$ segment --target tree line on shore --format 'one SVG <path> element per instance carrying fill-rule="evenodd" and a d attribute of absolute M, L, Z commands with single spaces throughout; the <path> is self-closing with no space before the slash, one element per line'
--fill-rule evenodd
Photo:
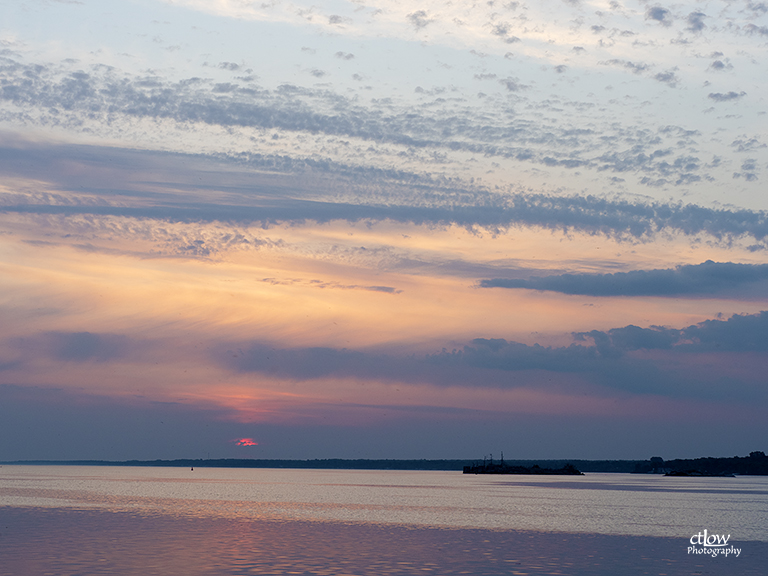
<path fill-rule="evenodd" d="M 159 460 L 107 461 L 101 460 L 53 461 L 25 461 L 3 462 L 2 464 L 46 465 L 141 466 L 245 468 L 330 469 L 387 470 L 427 470 L 462 471 L 465 466 L 477 465 L 478 460 L 452 459 L 312 459 L 305 460 L 291 459 L 187 459 Z M 526 467 L 561 468 L 569 464 L 584 472 L 640 473 L 697 472 L 703 475 L 768 475 L 768 458 L 762 450 L 745 457 L 705 457 L 693 459 L 678 459 L 665 461 L 658 456 L 647 460 L 584 460 L 578 459 L 562 460 L 504 460 L 507 465 Z"/>

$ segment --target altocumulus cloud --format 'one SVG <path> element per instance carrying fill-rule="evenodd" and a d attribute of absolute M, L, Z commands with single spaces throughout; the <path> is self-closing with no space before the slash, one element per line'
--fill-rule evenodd
<path fill-rule="evenodd" d="M 661 159 L 653 153 L 661 140 L 672 143 L 675 136 L 691 141 L 692 134 L 672 134 L 673 127 L 660 128 L 654 133 L 640 127 L 615 124 L 604 128 L 612 134 L 569 126 L 544 128 L 530 119 L 510 115 L 499 109 L 498 115 L 450 105 L 449 101 L 427 111 L 414 110 L 413 106 L 389 106 L 385 108 L 361 105 L 358 101 L 325 89 L 314 89 L 285 84 L 269 90 L 250 81 L 218 83 L 198 77 L 173 82 L 160 77 L 131 75 L 107 66 L 94 66 L 86 71 L 73 69 L 71 64 L 28 64 L 0 56 L 0 99 L 8 107 L 0 114 L 16 122 L 58 126 L 78 130 L 94 123 L 104 126 L 123 120 L 130 123 L 140 119 L 169 120 L 185 126 L 195 124 L 226 128 L 239 127 L 357 138 L 370 142 L 409 147 L 416 151 L 437 150 L 450 154 L 462 152 L 474 155 L 492 156 L 553 167 L 618 172 L 634 171 L 644 176 L 638 182 L 680 185 L 700 179 L 701 163 L 688 161 L 686 148 L 678 147 L 679 158 Z M 642 74 L 649 66 L 619 59 L 606 62 Z M 512 93 L 527 87 L 515 78 L 499 80 Z M 678 80 L 673 71 L 658 73 L 656 79 L 674 86 Z M 352 53 L 338 52 L 345 58 Z"/>
<path fill-rule="evenodd" d="M 736 100 L 741 98 L 745 96 L 747 92 L 740 92 L 730 91 L 726 93 L 710 93 L 707 97 L 717 102 L 724 102 Z"/>
<path fill-rule="evenodd" d="M 520 225 L 567 232 L 573 230 L 615 238 L 651 239 L 660 231 L 675 232 L 690 236 L 706 235 L 719 240 L 752 239 L 755 250 L 763 248 L 768 234 L 768 214 L 762 211 L 714 208 L 663 202 L 639 203 L 588 196 L 560 197 L 541 194 L 493 194 L 483 188 L 412 172 L 351 166 L 329 161 L 305 160 L 255 154 L 220 157 L 174 153 L 156 153 L 96 146 L 63 146 L 16 142 L 0 144 L 0 174 L 47 180 L 60 189 L 73 190 L 65 197 L 48 193 L 0 195 L 0 212 L 65 217 L 81 215 L 133 219 L 151 219 L 182 223 L 221 222 L 244 225 L 258 224 L 345 221 L 356 222 L 392 221 L 422 225 L 454 225 L 497 231 Z M 209 170 L 215 165 L 230 182 L 226 195 L 192 194 L 179 195 L 177 191 L 210 180 Z M 263 240 L 244 233 L 228 238 L 206 238 L 206 250 L 244 242 L 259 246 Z M 140 174 L 147 170 L 167 174 L 169 187 L 157 183 L 149 190 L 142 183 L 132 184 L 129 174 Z M 75 164 L 82 167 L 78 181 L 71 180 L 69 167 Z M 211 191 L 221 190 L 221 184 L 205 183 Z M 370 181 L 377 181 L 377 194 L 371 194 Z M 115 190 L 112 180 L 120 180 L 123 189 Z M 175 244 L 192 246 L 180 237 Z M 346 190 L 346 197 L 338 199 L 338 190 Z M 77 190 L 88 192 L 80 198 Z M 110 168 L 101 168 L 97 159 Z M 246 174 L 244 167 L 256 170 Z M 273 172 L 265 177 L 261 170 Z"/>
<path fill-rule="evenodd" d="M 648 296 L 715 295 L 768 280 L 768 265 L 764 264 L 759 265 L 735 263 L 718 263 L 710 260 L 698 265 L 682 265 L 672 269 L 642 270 L 609 274 L 569 274 L 527 279 L 506 279 L 500 278 L 483 280 L 478 284 L 485 289 L 495 287 L 559 292 L 564 294 L 598 296 Z"/>

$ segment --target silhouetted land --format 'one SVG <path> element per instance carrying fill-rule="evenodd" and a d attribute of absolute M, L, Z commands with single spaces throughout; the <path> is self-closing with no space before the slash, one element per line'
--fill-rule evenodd
<path fill-rule="evenodd" d="M 464 466 L 463 471 L 464 474 L 481 474 L 504 475 L 584 475 L 576 467 L 569 463 L 560 468 L 543 468 L 537 465 L 529 467 L 511 465 L 503 461 L 497 462 L 488 462 L 478 463 L 474 465 Z"/>
<path fill-rule="evenodd" d="M 450 460 L 353 459 L 324 459 L 302 460 L 267 459 L 179 459 L 175 460 L 141 460 L 119 461 L 91 460 L 61 461 L 46 460 L 1 462 L 0 464 L 35 465 L 127 466 L 204 467 L 235 468 L 336 469 L 383 470 L 428 470 L 463 471 L 464 467 L 476 465 L 483 460 Z M 768 459 L 764 452 L 753 452 L 747 457 L 681 459 L 665 461 L 657 456 L 648 460 L 504 460 L 507 465 L 530 468 L 536 466 L 553 469 L 562 468 L 569 464 L 584 472 L 642 473 L 697 472 L 701 475 L 768 475 Z"/>
<path fill-rule="evenodd" d="M 648 461 L 639 462 L 633 472 L 638 473 L 651 473 L 664 474 L 672 476 L 716 476 L 739 475 L 768 475 L 768 457 L 763 451 L 756 451 L 745 457 L 717 458 L 708 457 L 693 459 L 678 459 L 665 461 L 659 457 L 652 458 Z"/>

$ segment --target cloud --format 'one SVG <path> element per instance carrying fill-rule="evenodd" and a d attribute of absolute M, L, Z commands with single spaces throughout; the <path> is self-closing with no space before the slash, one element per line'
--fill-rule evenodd
<path fill-rule="evenodd" d="M 734 68 L 733 65 L 729 63 L 725 63 L 720 60 L 716 60 L 709 64 L 711 65 L 707 68 L 716 71 L 720 71 Z"/>
<path fill-rule="evenodd" d="M 510 25 L 506 23 L 501 22 L 494 25 L 492 27 L 491 33 L 495 36 L 500 37 L 505 43 L 510 44 L 520 42 L 520 38 L 509 34 L 510 29 Z"/>
<path fill-rule="evenodd" d="M 600 350 L 601 346 L 607 355 L 619 355 L 625 352 L 643 349 L 648 350 L 675 350 L 686 353 L 723 352 L 761 352 L 768 351 L 768 312 L 764 311 L 757 314 L 734 315 L 726 320 L 709 320 L 680 329 L 662 327 L 640 328 L 636 326 L 628 326 L 603 332 L 595 331 L 574 334 L 579 340 L 592 339 Z"/>
<path fill-rule="evenodd" d="M 57 226 L 77 226 L 76 215 L 101 218 L 81 222 L 89 226 L 106 226 L 114 233 L 144 235 L 180 255 L 193 249 L 201 255 L 243 246 L 257 247 L 269 241 L 243 228 L 213 231 L 166 228 L 162 233 L 143 219 L 190 225 L 219 222 L 232 227 L 341 220 L 352 222 L 396 221 L 418 225 L 454 225 L 500 231 L 518 225 L 565 231 L 573 230 L 615 238 L 651 239 L 661 232 L 676 232 L 692 237 L 704 235 L 726 242 L 748 237 L 761 244 L 768 240 L 768 215 L 764 212 L 656 202 L 638 203 L 587 196 L 559 197 L 542 194 L 493 195 L 481 188 L 454 184 L 418 173 L 351 166 L 332 162 L 253 154 L 232 157 L 155 153 L 107 147 L 72 145 L 61 146 L 21 141 L 0 143 L 0 175 L 50 181 L 54 189 L 74 191 L 67 194 L 0 194 L 0 212 L 58 218 Z M 663 150 L 644 156 L 605 158 L 605 163 L 626 164 L 626 171 L 650 162 L 663 162 L 669 157 Z M 153 185 L 131 182 L 146 171 L 154 174 Z M 372 180 L 378 183 L 380 197 L 372 199 L 369 188 Z M 680 171 L 696 162 L 680 160 Z M 338 198 L 339 189 L 348 191 L 347 201 Z M 111 223 L 108 218 L 134 219 Z M 116 180 L 124 184 L 122 189 L 113 187 Z M 261 191 L 259 195 L 252 194 L 255 186 Z M 222 178 L 228 182 L 222 193 Z"/>
<path fill-rule="evenodd" d="M 551 167 L 619 172 L 636 172 L 640 185 L 685 185 L 702 179 L 699 165 L 684 161 L 689 148 L 696 145 L 695 132 L 667 125 L 655 131 L 613 123 L 607 132 L 571 124 L 539 126 L 537 121 L 511 116 L 500 110 L 498 115 L 454 106 L 444 97 L 438 109 L 414 112 L 413 106 L 365 106 L 355 99 L 321 88 L 307 88 L 286 84 L 269 91 L 249 80 L 237 79 L 227 82 L 215 82 L 196 77 L 172 83 L 153 76 L 130 76 L 108 67 L 93 67 L 90 71 L 72 70 L 70 65 L 25 65 L 8 58 L 0 59 L 0 100 L 6 104 L 5 117 L 29 125 L 55 126 L 80 131 L 121 125 L 126 129 L 137 121 L 174 122 L 182 133 L 194 127 L 208 126 L 230 131 L 236 128 L 283 131 L 306 135 L 309 148 L 279 162 L 321 162 L 322 136 L 359 139 L 357 152 L 346 155 L 350 162 L 390 166 L 361 141 L 378 146 L 405 147 L 426 158 L 461 154 L 475 158 L 494 157 Z M 659 161 L 644 151 L 662 139 L 677 147 L 675 162 Z M 496 80 L 508 91 L 520 96 L 531 87 L 515 76 Z M 602 64 L 618 66 L 639 74 L 651 68 L 646 64 L 623 60 L 610 60 Z M 679 81 L 673 69 L 656 75 L 656 79 L 673 86 Z M 325 71 L 315 67 L 307 71 L 319 79 L 328 75 Z M 390 159 L 403 150 L 392 148 Z M 308 143 L 317 141 L 318 149 Z"/>
<path fill-rule="evenodd" d="M 736 100 L 741 98 L 747 94 L 743 91 L 739 93 L 732 91 L 726 93 L 710 93 L 707 97 L 717 102 L 723 102 Z"/>
<path fill-rule="evenodd" d="M 284 349 L 271 346 L 267 343 L 252 343 L 236 350 L 229 350 L 218 356 L 226 365 L 239 372 L 257 372 L 284 378 L 301 380 L 336 377 L 379 378 L 395 380 L 408 379 L 409 368 L 414 367 L 414 362 L 408 360 L 396 361 L 389 356 L 342 349 L 319 347 Z"/>
<path fill-rule="evenodd" d="M 746 30 L 747 34 L 752 35 L 756 34 L 760 36 L 768 36 L 768 26 L 759 26 L 749 23 L 744 26 L 744 30 Z"/>
<path fill-rule="evenodd" d="M 688 25 L 687 28 L 688 30 L 694 32 L 699 32 L 703 30 L 706 26 L 703 21 L 707 16 L 707 15 L 701 12 L 692 12 L 688 15 L 687 20 Z"/>
<path fill-rule="evenodd" d="M 671 87 L 675 88 L 680 80 L 678 76 L 676 75 L 674 69 L 666 72 L 658 73 L 654 75 L 654 79 L 660 82 L 667 84 Z"/>
<path fill-rule="evenodd" d="M 690 326 L 681 331 L 683 344 L 685 351 L 706 352 L 768 352 L 768 312 L 764 311 L 758 314 L 750 315 L 733 315 L 725 321 L 719 320 L 708 320 L 696 325 Z"/>
<path fill-rule="evenodd" d="M 710 320 L 680 329 L 655 326 L 644 328 L 631 325 L 606 331 L 596 330 L 573 333 L 575 344 L 557 347 L 524 344 L 499 338 L 476 338 L 462 348 L 425 355 L 397 356 L 368 351 L 326 348 L 278 348 L 262 342 L 218 352 L 216 359 L 223 366 L 240 373 L 254 372 L 294 380 L 311 380 L 337 378 L 399 382 L 405 384 L 427 383 L 439 386 L 465 386 L 499 388 L 546 388 L 546 378 L 539 377 L 542 372 L 563 375 L 575 390 L 585 381 L 610 389 L 642 394 L 720 398 L 765 398 L 767 390 L 760 386 L 768 361 L 763 353 L 768 350 L 768 311 L 752 315 L 734 315 L 726 320 Z M 712 352 L 755 355 L 721 363 L 705 372 L 694 368 L 699 355 Z M 733 366 L 740 364 L 742 369 L 734 370 Z"/>
<path fill-rule="evenodd" d="M 504 86 L 508 91 L 513 92 L 517 92 L 527 87 L 520 82 L 518 78 L 508 77 L 497 81 Z"/>
<path fill-rule="evenodd" d="M 631 71 L 636 74 L 639 74 L 648 70 L 649 66 L 643 63 L 637 63 L 625 60 L 619 59 L 614 59 L 598 63 L 604 65 L 609 65 L 613 66 L 622 67 Z"/>
<path fill-rule="evenodd" d="M 658 5 L 650 7 L 646 10 L 646 20 L 652 20 L 660 23 L 665 26 L 670 26 L 672 22 L 672 16 L 670 10 L 669 10 Z"/>
<path fill-rule="evenodd" d="M 759 265 L 732 263 L 717 263 L 709 260 L 699 265 L 684 265 L 671 269 L 623 272 L 610 274 L 570 274 L 528 279 L 506 279 L 502 278 L 483 280 L 478 284 L 485 289 L 494 287 L 551 291 L 575 295 L 604 296 L 656 296 L 665 297 L 727 294 L 738 288 L 748 287 L 756 283 L 768 281 L 768 264 Z"/>
<path fill-rule="evenodd" d="M 147 350 L 147 344 L 119 334 L 83 332 L 47 332 L 38 336 L 19 338 L 13 341 L 14 347 L 20 350 L 28 357 L 34 357 L 42 355 L 57 360 L 67 362 L 109 362 L 129 357 Z"/>
<path fill-rule="evenodd" d="M 362 205 L 338 202 L 319 202 L 287 200 L 275 206 L 226 205 L 182 202 L 140 207 L 79 205 L 0 205 L 0 212 L 62 216 L 85 215 L 159 219 L 171 222 L 224 222 L 267 225 L 280 222 L 326 222 L 344 220 L 351 222 L 391 220 L 419 225 L 427 223 L 441 225 L 455 224 L 470 228 L 479 227 L 496 230 L 523 225 L 555 230 L 575 230 L 606 235 L 615 238 L 652 238 L 659 230 L 676 231 L 690 236 L 706 234 L 722 240 L 749 237 L 763 243 L 768 235 L 768 217 L 760 212 L 704 208 L 688 205 L 650 204 L 646 205 L 607 201 L 590 197 L 556 198 L 540 195 L 518 195 L 496 205 L 440 207 Z"/>
<path fill-rule="evenodd" d="M 408 21 L 418 30 L 422 29 L 435 20 L 429 18 L 427 12 L 423 10 L 418 10 L 407 15 Z"/>
<path fill-rule="evenodd" d="M 735 172 L 733 175 L 734 178 L 739 178 L 743 177 L 748 181 L 755 181 L 758 179 L 757 172 L 757 163 L 756 159 L 749 158 L 743 161 L 741 168 L 742 172 Z"/>
<path fill-rule="evenodd" d="M 754 150 L 768 148 L 768 144 L 761 142 L 758 137 L 743 136 L 735 139 L 729 146 L 736 148 L 740 152 L 748 152 Z"/>
<path fill-rule="evenodd" d="M 290 279 L 264 278 L 260 281 L 275 285 L 301 285 L 314 288 L 323 289 L 360 290 L 378 292 L 389 294 L 399 294 L 404 291 L 389 286 L 369 285 L 347 285 L 332 281 L 325 281 L 314 279 L 310 280 Z"/>
<path fill-rule="evenodd" d="M 526 386 L 528 379 L 513 381 L 506 375 L 510 371 L 545 370 L 559 372 L 580 372 L 594 368 L 598 357 L 597 350 L 592 347 L 576 345 L 555 349 L 538 345 L 528 345 L 496 339 L 476 339 L 462 349 L 421 356 L 398 356 L 376 352 L 316 347 L 310 348 L 280 348 L 261 342 L 221 351 L 217 356 L 218 363 L 238 373 L 259 373 L 278 378 L 301 381 L 307 380 L 349 378 L 363 381 L 370 380 L 408 384 L 426 383 L 441 386 L 480 386 L 508 388 Z"/>

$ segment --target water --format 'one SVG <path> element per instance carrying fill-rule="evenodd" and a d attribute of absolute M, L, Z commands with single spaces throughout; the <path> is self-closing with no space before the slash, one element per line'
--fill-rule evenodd
<path fill-rule="evenodd" d="M 114 574 L 372 574 L 702 574 L 763 574 L 768 548 L 768 477 L 710 478 L 670 478 L 648 475 L 592 474 L 581 477 L 478 476 L 449 472 L 419 471 L 301 470 L 129 467 L 0 466 L 0 576 Z M 714 558 L 688 555 L 689 537 L 705 529 L 711 534 L 728 534 L 741 551 L 739 558 Z"/>

